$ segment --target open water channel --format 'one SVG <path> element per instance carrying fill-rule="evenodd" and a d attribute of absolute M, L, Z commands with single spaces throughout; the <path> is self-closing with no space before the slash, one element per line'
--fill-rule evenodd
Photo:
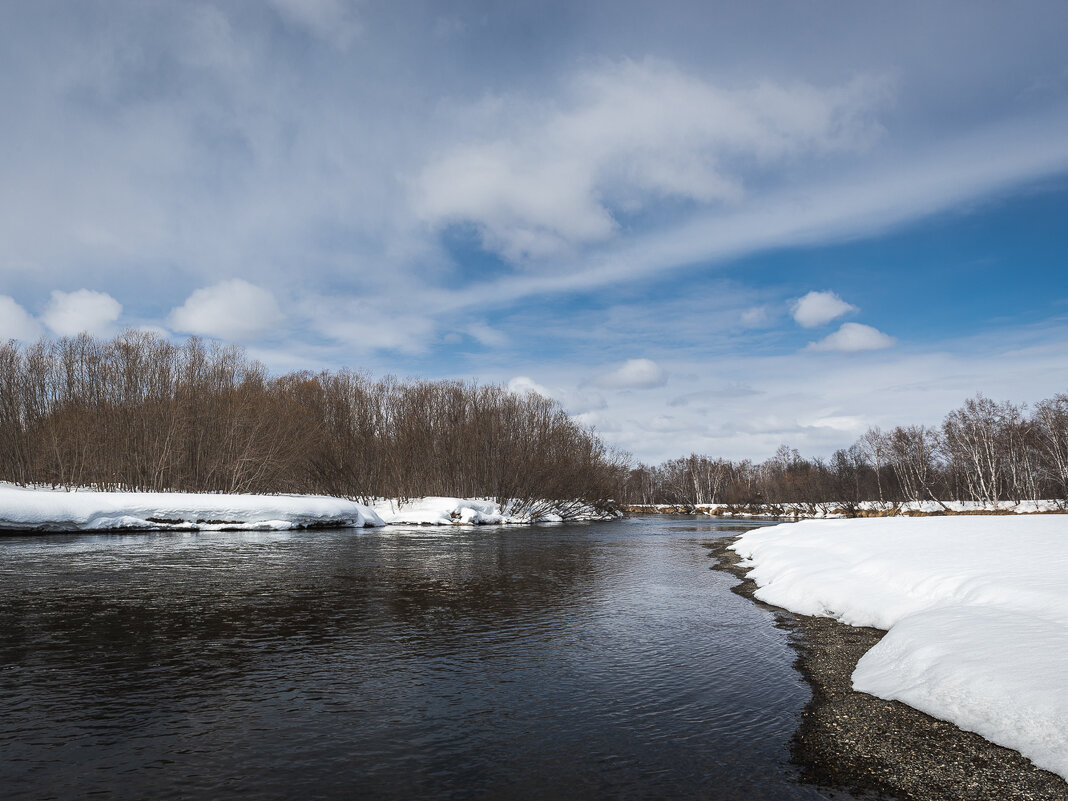
<path fill-rule="evenodd" d="M 787 746 L 810 692 L 792 666 L 787 633 L 775 627 L 770 613 L 728 591 L 735 579 L 712 569 L 705 543 L 759 523 L 655 517 L 605 523 L 496 528 L 435 528 L 248 533 L 5 536 L 0 539 L 0 795 L 7 799 L 83 798 L 670 799 L 846 799 L 797 783 Z"/>

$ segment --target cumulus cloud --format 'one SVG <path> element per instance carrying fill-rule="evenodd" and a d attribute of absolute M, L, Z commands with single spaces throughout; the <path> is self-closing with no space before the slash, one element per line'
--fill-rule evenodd
<path fill-rule="evenodd" d="M 4 295 L 0 295 L 0 343 L 9 340 L 33 341 L 40 337 L 42 331 L 39 323 L 21 306 L 11 297 Z"/>
<path fill-rule="evenodd" d="M 541 395 L 547 398 L 551 398 L 552 394 L 547 388 L 537 383 L 531 378 L 527 376 L 515 376 L 507 382 L 507 387 L 510 392 L 520 395 L 535 394 Z"/>
<path fill-rule="evenodd" d="M 479 228 L 485 246 L 514 261 L 549 256 L 573 246 L 604 241 L 616 231 L 618 216 L 667 198 L 706 204 L 738 201 L 745 193 L 740 172 L 801 154 L 856 148 L 872 140 L 879 129 L 871 123 L 869 109 L 883 98 L 877 82 L 868 78 L 832 88 L 766 83 L 744 89 L 727 89 L 688 74 L 667 63 L 649 60 L 640 62 L 626 61 L 581 74 L 570 84 L 568 98 L 551 104 L 524 99 L 493 98 L 463 112 L 476 123 L 478 132 L 430 162 L 415 183 L 415 202 L 421 218 L 435 226 L 467 222 Z M 502 135 L 486 140 L 481 131 L 503 129 Z"/>
<path fill-rule="evenodd" d="M 857 307 L 842 300 L 836 293 L 829 291 L 811 291 L 792 304 L 792 314 L 796 322 L 805 327 L 816 327 L 822 325 L 850 312 L 857 311 Z"/>
<path fill-rule="evenodd" d="M 241 279 L 231 279 L 194 291 L 182 306 L 173 309 L 168 318 L 168 324 L 178 331 L 236 341 L 249 341 L 257 339 L 281 322 L 283 314 L 271 292 Z"/>
<path fill-rule="evenodd" d="M 72 292 L 52 291 L 50 300 L 41 319 L 53 333 L 59 336 L 75 336 L 83 332 L 93 335 L 105 336 L 114 332 L 114 325 L 123 310 L 121 304 L 109 294 L 85 289 Z"/>
<path fill-rule="evenodd" d="M 616 368 L 596 378 L 594 383 L 601 387 L 611 389 L 648 389 L 663 386 L 666 382 L 667 376 L 664 370 L 654 361 L 647 359 L 632 359 L 625 362 Z"/>
<path fill-rule="evenodd" d="M 805 350 L 818 351 L 854 352 L 889 348 L 896 343 L 896 339 L 870 326 L 851 322 L 842 325 L 839 329 L 822 340 L 810 343 Z"/>

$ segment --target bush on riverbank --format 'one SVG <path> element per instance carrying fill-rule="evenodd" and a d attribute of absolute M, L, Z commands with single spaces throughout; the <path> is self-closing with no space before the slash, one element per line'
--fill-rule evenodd
<path fill-rule="evenodd" d="M 737 508 L 809 507 L 813 515 L 819 507 L 834 507 L 847 516 L 863 516 L 908 504 L 928 503 L 948 513 L 952 502 L 968 502 L 995 509 L 999 503 L 1059 499 L 1062 509 L 1068 496 L 1068 394 L 1059 394 L 1027 408 L 1009 402 L 997 403 L 979 394 L 948 414 L 940 427 L 899 426 L 887 432 L 872 427 L 849 448 L 835 451 L 830 459 L 806 458 L 783 444 L 771 459 L 759 463 L 712 458 L 695 454 L 655 466 L 637 465 L 616 494 L 624 507 L 664 504 L 688 507 L 715 505 Z"/>
<path fill-rule="evenodd" d="M 0 345 L 0 478 L 17 483 L 154 491 L 286 493 L 318 493 L 364 499 L 432 496 L 489 497 L 533 508 L 543 499 L 606 505 L 626 468 L 590 430 L 574 422 L 556 402 L 537 395 L 518 396 L 499 386 L 440 381 L 373 380 L 354 372 L 294 373 L 274 378 L 239 348 L 208 345 L 194 338 L 178 346 L 150 333 L 128 332 L 109 341 L 83 336 L 22 346 L 12 342 Z"/>

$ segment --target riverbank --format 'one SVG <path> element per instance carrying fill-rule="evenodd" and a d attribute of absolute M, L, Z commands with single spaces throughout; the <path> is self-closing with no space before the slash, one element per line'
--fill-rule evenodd
<path fill-rule="evenodd" d="M 738 554 L 728 548 L 736 540 L 724 539 L 709 546 L 716 568 L 730 573 L 740 580 L 733 591 L 776 612 L 778 623 L 796 633 L 792 643 L 798 654 L 796 666 L 812 688 L 813 697 L 805 709 L 790 749 L 807 782 L 859 792 L 875 792 L 907 801 L 1065 801 L 1068 797 L 1068 783 L 1055 774 L 1037 768 L 1018 752 L 1000 746 L 897 701 L 888 701 L 852 689 L 852 675 L 860 658 L 885 637 L 885 630 L 849 625 L 828 618 L 797 614 L 766 604 L 753 596 L 758 588 Z"/>
<path fill-rule="evenodd" d="M 1065 502 L 1058 500 L 983 502 L 968 501 L 916 501 L 899 503 L 870 501 L 854 504 L 845 504 L 837 502 L 801 503 L 712 504 L 662 504 L 628 505 L 623 507 L 624 513 L 635 515 L 653 515 L 658 514 L 707 516 L 731 518 L 783 519 L 791 520 L 890 517 L 927 517 L 965 515 L 998 515 L 1063 514 L 1068 513 Z"/>
<path fill-rule="evenodd" d="M 610 515 L 578 502 L 552 502 L 499 504 L 492 500 L 434 497 L 400 500 L 378 499 L 370 506 L 344 498 L 312 495 L 275 495 L 191 493 L 105 492 L 84 488 L 69 490 L 18 486 L 0 482 L 0 531 L 18 532 L 276 530 L 320 528 L 356 528 L 388 526 L 499 525 L 610 519 Z"/>

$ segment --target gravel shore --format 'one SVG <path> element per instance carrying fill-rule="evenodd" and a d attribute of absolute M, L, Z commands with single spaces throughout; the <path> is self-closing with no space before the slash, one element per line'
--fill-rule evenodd
<path fill-rule="evenodd" d="M 873 793 L 907 801 L 1068 801 L 1068 783 L 1055 774 L 1038 769 L 1019 753 L 994 744 L 898 702 L 885 700 L 851 690 L 851 674 L 861 656 L 885 635 L 882 630 L 849 626 L 830 619 L 798 615 L 770 606 L 778 614 L 779 624 L 796 633 L 792 643 L 798 654 L 796 665 L 814 690 L 791 745 L 794 760 L 801 766 L 804 779 L 815 784 L 849 790 L 858 794 Z M 731 573 L 743 581 L 733 591 L 754 601 L 755 583 L 746 578 L 736 553 L 726 548 L 733 540 L 726 538 L 710 546 L 717 568 Z"/>

